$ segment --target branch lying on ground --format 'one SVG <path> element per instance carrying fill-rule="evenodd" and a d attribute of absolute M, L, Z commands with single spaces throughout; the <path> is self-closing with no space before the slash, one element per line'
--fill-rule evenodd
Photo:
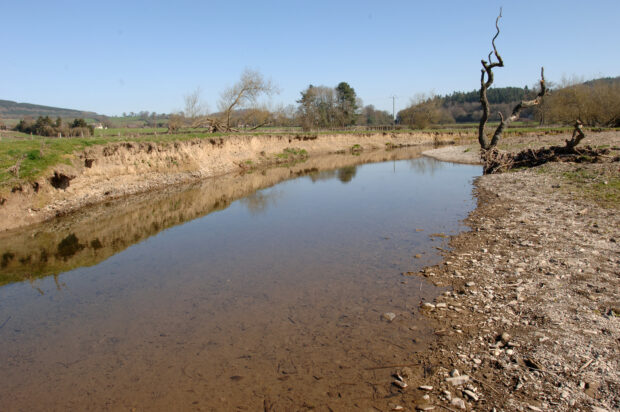
<path fill-rule="evenodd" d="M 481 149 L 481 155 L 484 167 L 484 174 L 500 173 L 512 169 L 522 167 L 531 167 L 538 166 L 551 161 L 560 162 L 598 163 L 611 160 L 605 155 L 609 155 L 609 149 L 594 148 L 589 146 L 582 147 L 578 149 L 576 147 L 585 137 L 582 127 L 582 123 L 577 120 L 571 141 L 566 139 L 566 146 L 554 146 L 547 148 L 545 147 L 537 149 L 527 149 L 517 153 L 513 153 L 501 151 L 494 147 L 488 150 Z"/>

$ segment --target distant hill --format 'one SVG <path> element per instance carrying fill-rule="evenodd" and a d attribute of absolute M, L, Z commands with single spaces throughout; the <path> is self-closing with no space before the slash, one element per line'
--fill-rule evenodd
<path fill-rule="evenodd" d="M 54 118 L 58 117 L 65 118 L 80 118 L 102 120 L 106 118 L 106 116 L 91 112 L 62 108 L 39 105 L 27 103 L 19 103 L 7 100 L 0 100 L 0 119 L 22 119 L 26 117 L 36 118 L 40 116 L 48 116 Z"/>

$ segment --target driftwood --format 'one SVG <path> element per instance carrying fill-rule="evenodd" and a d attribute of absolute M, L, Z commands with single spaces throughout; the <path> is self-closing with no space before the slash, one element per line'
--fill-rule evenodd
<path fill-rule="evenodd" d="M 495 147 L 499 141 L 505 128 L 510 123 L 519 118 L 520 113 L 522 109 L 539 105 L 547 91 L 544 76 L 544 68 L 541 69 L 540 91 L 535 99 L 527 101 L 522 101 L 515 106 L 510 116 L 506 120 L 500 111 L 499 114 L 501 120 L 490 141 L 488 139 L 486 135 L 485 129 L 490 113 L 490 106 L 487 96 L 487 90 L 493 84 L 494 78 L 493 69 L 497 67 L 504 67 L 504 63 L 502 58 L 498 52 L 495 42 L 500 33 L 499 25 L 499 21 L 502 16 L 501 8 L 495 23 L 497 31 L 492 40 L 492 50 L 489 54 L 488 58 L 488 62 L 483 59 L 481 63 L 483 67 L 481 71 L 481 79 L 480 100 L 483 110 L 483 114 L 480 121 L 478 135 L 480 145 L 483 150 L 489 150 Z M 493 63 L 493 55 L 497 61 Z"/>
<path fill-rule="evenodd" d="M 536 106 L 540 104 L 543 98 L 548 92 L 545 82 L 544 73 L 544 68 L 541 68 L 540 91 L 534 99 L 521 101 L 514 108 L 508 119 L 499 111 L 500 123 L 489 141 L 485 130 L 490 112 L 490 106 L 487 96 L 487 90 L 493 84 L 494 78 L 493 69 L 497 67 L 504 67 L 504 62 L 497 49 L 495 42 L 500 33 L 499 22 L 502 16 L 502 8 L 495 22 L 496 32 L 492 40 L 492 49 L 488 56 L 488 61 L 482 60 L 480 99 L 483 111 L 478 130 L 478 138 L 481 149 L 481 157 L 484 174 L 499 173 L 513 168 L 537 166 L 552 161 L 598 162 L 602 160 L 609 150 L 588 147 L 577 149 L 577 145 L 586 137 L 583 128 L 582 122 L 577 120 L 574 127 L 572 138 L 566 141 L 566 146 L 553 146 L 548 148 L 532 149 L 527 149 L 517 153 L 504 152 L 496 148 L 505 128 L 512 122 L 519 118 L 522 109 Z M 496 61 L 492 60 L 494 55 Z"/>
<path fill-rule="evenodd" d="M 576 122 L 572 140 L 566 140 L 566 146 L 558 146 L 544 147 L 537 149 L 527 149 L 516 153 L 512 153 L 499 150 L 494 147 L 488 150 L 481 150 L 481 157 L 483 161 L 483 170 L 484 174 L 500 173 L 512 169 L 524 167 L 535 167 L 550 162 L 598 163 L 608 161 L 610 152 L 609 149 L 594 148 L 590 146 L 584 146 L 577 149 L 576 146 L 585 136 L 581 128 L 581 122 Z"/>

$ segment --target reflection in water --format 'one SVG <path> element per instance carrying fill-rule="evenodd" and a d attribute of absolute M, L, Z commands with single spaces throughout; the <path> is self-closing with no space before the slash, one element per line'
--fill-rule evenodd
<path fill-rule="evenodd" d="M 294 177 L 307 176 L 314 182 L 329 180 L 338 177 L 342 183 L 350 182 L 356 172 L 356 165 L 372 162 L 405 159 L 418 156 L 424 148 L 417 147 L 386 152 L 381 151 L 364 153 L 358 156 L 339 154 L 310 159 L 306 162 L 288 167 L 279 167 L 264 170 L 260 173 L 248 173 L 233 176 L 229 175 L 194 184 L 119 200 L 94 207 L 76 215 L 64 217 L 30 228 L 0 234 L 0 285 L 23 280 L 43 277 L 64 272 L 78 267 L 95 265 L 134 244 L 142 241 L 168 228 L 210 213 L 228 208 L 234 200 L 244 198 L 242 202 L 253 213 L 258 214 L 275 205 L 281 193 L 258 191 L 264 188 Z"/>
<path fill-rule="evenodd" d="M 283 193 L 273 190 L 268 192 L 260 190 L 240 200 L 240 202 L 246 206 L 248 210 L 251 214 L 256 215 L 263 213 L 271 206 L 275 205 L 278 199 Z"/>
<path fill-rule="evenodd" d="M 411 169 L 419 173 L 423 174 L 427 174 L 433 176 L 437 170 L 441 169 L 447 165 L 447 163 L 436 161 L 435 159 L 424 157 L 419 158 L 408 160 Z"/>
<path fill-rule="evenodd" d="M 2 410 L 303 410 L 388 410 L 395 394 L 386 365 L 409 364 L 411 353 L 429 345 L 432 333 L 418 315 L 421 299 L 430 299 L 441 291 L 421 278 L 400 275 L 440 261 L 434 246 L 444 245 L 445 239 L 429 239 L 428 233 L 456 231 L 460 220 L 475 206 L 471 194 L 471 179 L 480 173 L 480 167 L 447 164 L 429 169 L 429 160 L 397 161 L 417 156 L 419 150 L 329 156 L 293 166 L 224 177 L 184 187 L 122 200 L 0 238 L 1 273 L 3 281 L 28 280 L 0 286 L 0 406 Z M 384 312 L 398 314 L 392 323 L 381 319 Z M 386 162 L 355 166 L 372 160 Z"/>
<path fill-rule="evenodd" d="M 357 169 L 356 166 L 348 166 L 338 169 L 337 173 L 338 175 L 338 179 L 343 183 L 348 183 L 355 177 Z"/>

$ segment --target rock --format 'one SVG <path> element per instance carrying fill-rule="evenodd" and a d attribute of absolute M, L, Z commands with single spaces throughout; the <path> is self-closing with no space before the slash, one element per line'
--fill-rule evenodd
<path fill-rule="evenodd" d="M 466 389 L 462 391 L 464 395 L 465 395 L 474 401 L 476 401 L 476 403 L 479 399 L 478 395 L 473 392 L 473 391 Z"/>
<path fill-rule="evenodd" d="M 446 378 L 446 382 L 447 382 L 455 386 L 461 385 L 468 382 L 469 380 L 469 376 L 467 375 L 461 375 L 463 376 L 459 376 Z"/>
<path fill-rule="evenodd" d="M 500 335 L 499 340 L 500 340 L 505 343 L 508 343 L 510 341 L 511 335 L 505 332 L 504 332 Z"/>
<path fill-rule="evenodd" d="M 527 408 L 530 410 L 537 412 L 542 412 L 542 409 L 539 408 L 533 405 L 527 405 Z"/>
<path fill-rule="evenodd" d="M 431 310 L 435 309 L 435 305 L 431 303 L 427 302 L 425 302 L 420 306 L 425 309 Z"/>
<path fill-rule="evenodd" d="M 594 406 L 592 406 L 592 412 L 610 412 L 606 409 Z"/>
<path fill-rule="evenodd" d="M 452 398 L 451 392 L 447 390 L 443 390 L 442 392 L 445 397 L 449 402 Z"/>
<path fill-rule="evenodd" d="M 404 407 L 400 405 L 396 405 L 392 406 L 391 410 L 394 411 L 403 411 L 404 409 Z"/>
<path fill-rule="evenodd" d="M 433 390 L 433 386 L 423 385 L 421 386 L 419 386 L 418 389 L 427 391 L 431 391 Z"/>
<path fill-rule="evenodd" d="M 450 401 L 451 405 L 463 410 L 467 409 L 466 408 L 466 405 L 464 400 L 460 398 L 456 397 L 455 397 Z"/>
<path fill-rule="evenodd" d="M 404 389 L 408 387 L 408 384 L 405 382 L 399 380 L 395 380 L 393 383 L 393 385 L 394 385 L 400 388 L 400 389 Z"/>
<path fill-rule="evenodd" d="M 387 321 L 388 322 L 392 322 L 395 318 L 396 316 L 397 315 L 391 312 L 385 312 L 387 313 L 383 313 L 381 317 L 382 317 L 382 319 Z"/>
<path fill-rule="evenodd" d="M 451 378 L 452 377 L 456 377 L 460 376 L 460 374 L 458 370 L 457 369 L 453 369 L 450 373 Z"/>
<path fill-rule="evenodd" d="M 472 287 L 476 285 L 476 283 L 472 281 L 468 282 L 464 285 L 467 287 Z"/>
<path fill-rule="evenodd" d="M 416 405 L 415 409 L 419 411 L 428 411 L 436 409 L 434 405 L 426 404 L 422 404 L 420 405 Z"/>
<path fill-rule="evenodd" d="M 447 304 L 445 302 L 442 302 L 438 303 L 434 306 L 438 309 L 443 309 L 447 308 Z"/>

